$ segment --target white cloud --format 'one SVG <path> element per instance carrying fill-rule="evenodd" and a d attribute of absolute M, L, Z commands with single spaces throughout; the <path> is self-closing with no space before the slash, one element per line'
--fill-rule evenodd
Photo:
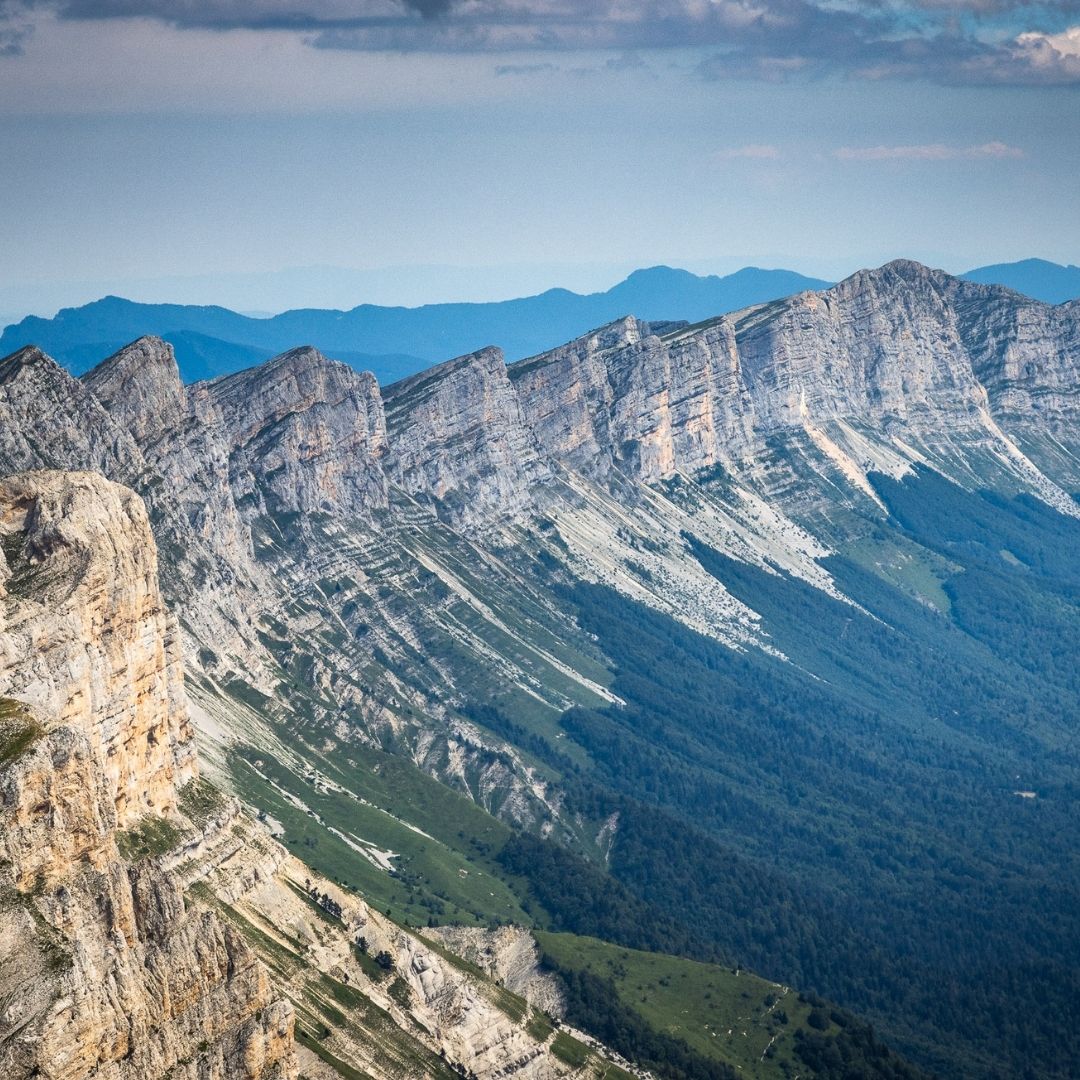
<path fill-rule="evenodd" d="M 966 160 L 1014 159 L 1025 157 L 1023 150 L 1000 141 L 991 141 L 983 144 L 960 146 L 939 143 L 908 145 L 880 145 L 864 147 L 841 147 L 835 150 L 833 156 L 842 161 L 911 161 L 932 162 Z"/>
<path fill-rule="evenodd" d="M 1070 82 L 1080 77 L 1080 26 L 1073 26 L 1059 33 L 1051 34 L 1031 32 L 1022 34 L 1016 39 L 1015 51 L 1034 73 L 1049 81 Z"/>

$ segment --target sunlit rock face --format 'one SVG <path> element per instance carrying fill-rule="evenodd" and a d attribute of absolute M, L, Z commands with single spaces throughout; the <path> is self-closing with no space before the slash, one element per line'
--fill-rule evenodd
<path fill-rule="evenodd" d="M 156 551 L 143 503 L 133 492 L 91 473 L 33 472 L 0 480 L 0 733 L 0 1076 L 48 1076 L 65 1080 L 232 1077 L 284 1080 L 294 1076 L 291 1007 L 276 998 L 265 971 L 241 939 L 208 911 L 185 901 L 179 882 L 152 858 L 124 858 L 125 838 L 142 830 L 166 838 L 185 825 L 178 811 L 178 791 L 198 773 L 177 650 L 175 620 L 165 609 L 158 586 Z"/>
<path fill-rule="evenodd" d="M 413 496 L 435 501 L 449 518 L 465 523 L 475 522 L 487 516 L 515 515 L 531 504 L 530 488 L 550 475 L 512 387 L 501 350 L 491 348 L 452 360 L 385 389 L 389 446 L 387 469 L 392 481 Z"/>

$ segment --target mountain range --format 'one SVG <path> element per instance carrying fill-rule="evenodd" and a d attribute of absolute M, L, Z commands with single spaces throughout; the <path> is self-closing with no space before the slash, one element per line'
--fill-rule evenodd
<path fill-rule="evenodd" d="M 634 310 L 642 317 L 696 319 L 826 284 L 791 272 L 747 269 L 726 277 L 698 277 L 685 271 L 658 267 L 636 272 L 607 292 L 583 296 L 558 288 L 536 296 L 502 302 L 433 304 L 411 309 L 362 305 L 346 312 L 314 309 L 289 311 L 267 318 L 250 318 L 223 308 L 133 303 L 113 296 L 78 308 L 61 310 L 52 320 L 29 317 L 0 334 L 0 353 L 33 341 L 40 344 L 77 374 L 87 369 L 96 358 L 143 334 L 164 336 L 175 347 L 185 381 L 225 374 L 258 362 L 301 341 L 309 343 L 360 370 L 371 370 L 385 382 L 406 376 L 448 356 L 464 353 L 498 341 L 510 358 L 526 357 Z"/>
<path fill-rule="evenodd" d="M 659 1077 L 1070 1077 L 1080 1052 L 1071 1018 L 1080 988 L 1080 875 L 1075 864 L 1080 786 L 1080 574 L 1080 300 L 1056 306 L 901 260 L 835 284 L 696 318 L 628 313 L 509 364 L 500 348 L 478 348 L 386 384 L 303 343 L 240 372 L 186 384 L 169 341 L 139 336 L 76 377 L 40 347 L 21 343 L 0 366 L 0 590 L 0 941 L 21 943 L 0 974 L 0 1071 L 21 1076 L 84 1060 L 110 1078 L 223 1075 L 239 1060 L 254 1078 L 365 1076 Z M 89 1005 L 104 984 L 119 988 L 106 1012 Z"/>
<path fill-rule="evenodd" d="M 831 283 L 790 271 L 747 268 L 726 276 L 698 276 L 686 271 L 660 266 L 636 271 L 606 292 L 583 295 L 556 288 L 536 296 L 490 303 L 442 303 L 413 308 L 361 305 L 348 311 L 304 309 L 258 319 L 219 307 L 137 303 L 113 296 L 75 308 L 62 309 L 52 320 L 29 316 L 0 333 L 0 354 L 35 342 L 78 375 L 106 354 L 145 334 L 160 336 L 173 346 L 185 383 L 215 377 L 251 366 L 303 341 L 359 370 L 370 370 L 383 382 L 391 382 L 421 370 L 442 359 L 498 343 L 511 361 L 533 355 L 598 326 L 631 313 L 647 321 L 694 321 L 802 292 L 826 287 Z M 1055 304 L 1080 296 L 1080 269 L 1035 259 L 974 269 L 962 277 L 978 282 L 1005 285 L 1032 298 Z"/>

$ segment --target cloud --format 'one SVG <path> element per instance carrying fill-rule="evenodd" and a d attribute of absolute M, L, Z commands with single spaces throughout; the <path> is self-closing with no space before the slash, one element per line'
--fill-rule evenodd
<path fill-rule="evenodd" d="M 748 144 L 737 147 L 725 148 L 715 152 L 714 157 L 719 160 L 778 160 L 782 155 L 779 148 L 771 144 Z"/>
<path fill-rule="evenodd" d="M 1015 159 L 1025 157 L 1022 150 L 999 141 L 993 141 L 982 144 L 965 146 L 952 146 L 940 143 L 913 145 L 881 145 L 866 147 L 841 147 L 834 151 L 833 156 L 842 161 L 876 162 L 885 161 L 905 161 L 932 162 L 966 160 Z"/>
<path fill-rule="evenodd" d="M 0 57 L 21 55 L 25 42 L 33 32 L 33 24 L 29 20 L 27 6 L 15 0 L 0 0 Z"/>
<path fill-rule="evenodd" d="M 1019 35 L 1012 47 L 1013 52 L 1020 64 L 1041 82 L 1055 83 L 1071 83 L 1080 81 L 1080 26 L 1072 26 L 1057 34 L 1030 32 Z"/>
<path fill-rule="evenodd" d="M 624 51 L 618 55 L 607 59 L 604 66 L 607 70 L 619 72 L 640 71 L 648 70 L 649 66 L 644 59 L 638 52 L 630 51 Z"/>
<path fill-rule="evenodd" d="M 637 51 L 670 48 L 707 53 L 695 69 L 704 79 L 790 81 L 838 74 L 860 79 L 914 79 L 946 84 L 1080 84 L 1080 0 L 736 0 L 0 0 L 0 12 L 52 12 L 67 20 L 149 19 L 184 28 L 294 32 L 315 48 L 331 50 L 438 52 L 613 51 L 622 57 L 613 63 L 623 71 L 638 65 Z M 0 14 L 0 35 L 12 35 L 11 20 Z"/>

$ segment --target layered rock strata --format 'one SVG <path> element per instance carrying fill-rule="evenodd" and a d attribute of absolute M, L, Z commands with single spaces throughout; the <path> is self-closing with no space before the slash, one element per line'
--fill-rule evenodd
<path fill-rule="evenodd" d="M 188 826 L 177 810 L 180 787 L 194 779 L 197 769 L 177 657 L 175 621 L 166 613 L 157 584 L 157 559 L 146 513 L 135 494 L 92 474 L 36 472 L 0 481 L 0 877 L 0 1076 L 80 1080 L 149 1080 L 153 1078 L 283 1080 L 294 1076 L 291 1009 L 276 997 L 265 970 L 242 940 L 210 912 L 185 901 L 178 879 L 163 870 L 152 854 Z"/>
<path fill-rule="evenodd" d="M 522 512 L 531 502 L 531 488 L 550 477 L 550 469 L 541 458 L 532 433 L 527 429 L 520 402 L 510 383 L 502 352 L 493 348 L 460 357 L 388 387 L 384 393 L 390 442 L 387 466 L 392 481 L 411 495 L 433 501 L 450 519 L 466 522 Z"/>

